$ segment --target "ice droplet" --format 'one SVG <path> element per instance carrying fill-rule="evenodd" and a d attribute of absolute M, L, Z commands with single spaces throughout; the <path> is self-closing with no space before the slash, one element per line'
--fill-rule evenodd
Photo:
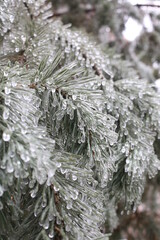
<path fill-rule="evenodd" d="M 36 197 L 36 194 L 37 192 L 33 190 L 31 192 L 31 197 L 34 198 Z"/>
<path fill-rule="evenodd" d="M 7 165 L 7 169 L 6 169 L 8 173 L 12 173 L 14 170 L 13 165 L 11 161 L 8 161 Z"/>
<path fill-rule="evenodd" d="M 3 194 L 4 190 L 2 186 L 0 184 L 0 198 Z"/>
<path fill-rule="evenodd" d="M 10 22 L 13 23 L 14 19 L 14 17 L 15 16 L 11 15 L 9 17 Z"/>
<path fill-rule="evenodd" d="M 19 48 L 16 47 L 15 50 L 15 52 L 19 52 Z"/>
<path fill-rule="evenodd" d="M 53 230 L 49 233 L 48 237 L 49 235 L 49 238 L 53 238 L 54 237 L 54 233 Z"/>
<path fill-rule="evenodd" d="M 10 105 L 11 100 L 10 97 L 5 97 L 5 103 L 6 105 Z"/>
<path fill-rule="evenodd" d="M 48 177 L 51 178 L 53 177 L 55 173 L 55 169 L 49 169 L 48 173 Z"/>
<path fill-rule="evenodd" d="M 7 130 L 3 132 L 3 140 L 7 142 L 8 141 L 10 140 L 10 135 L 9 130 L 8 132 Z"/>
<path fill-rule="evenodd" d="M 76 95 L 72 95 L 72 99 L 75 100 L 76 100 L 77 96 Z"/>
<path fill-rule="evenodd" d="M 45 208 L 47 204 L 47 201 L 45 200 L 44 199 L 41 205 L 43 209 L 44 208 Z"/>
<path fill-rule="evenodd" d="M 72 175 L 73 182 L 74 181 L 78 180 L 77 179 L 77 176 L 76 175 Z"/>
<path fill-rule="evenodd" d="M 56 222 L 59 226 L 61 223 L 61 218 L 60 220 L 57 216 Z"/>
<path fill-rule="evenodd" d="M 6 108 L 3 112 L 3 119 L 6 120 L 8 119 L 9 115 L 9 110 L 7 109 Z"/>
<path fill-rule="evenodd" d="M 125 151 L 125 147 L 122 147 L 121 152 L 124 153 L 125 153 L 126 149 Z"/>
<path fill-rule="evenodd" d="M 67 202 L 67 209 L 71 209 L 72 207 L 72 201 L 71 200 Z"/>
<path fill-rule="evenodd" d="M 4 76 L 7 77 L 8 75 L 8 73 L 6 72 L 4 72 Z"/>
<path fill-rule="evenodd" d="M 75 200 L 78 198 L 78 194 L 79 194 L 77 190 L 74 190 L 71 195 L 71 197 L 74 201 Z"/>
<path fill-rule="evenodd" d="M 60 191 L 59 190 L 59 187 L 54 186 L 55 193 L 56 192 Z"/>
<path fill-rule="evenodd" d="M 24 44 L 25 40 L 26 42 L 26 37 L 23 35 L 22 34 L 21 38 Z"/>
<path fill-rule="evenodd" d="M 68 233 L 71 229 L 71 225 L 66 225 L 65 228 L 65 229 Z"/>
<path fill-rule="evenodd" d="M 17 82 L 15 80 L 12 80 L 11 84 L 12 82 L 12 87 L 16 87 L 17 86 Z"/>
<path fill-rule="evenodd" d="M 124 213 L 124 211 L 120 211 L 122 212 L 119 214 L 123 215 Z"/>
<path fill-rule="evenodd" d="M 46 231 L 49 227 L 49 221 L 47 219 L 43 225 L 44 229 L 46 229 Z"/>
<path fill-rule="evenodd" d="M 5 94 L 8 94 L 6 95 L 10 94 L 11 91 L 9 87 L 5 87 Z"/>
<path fill-rule="evenodd" d="M 64 169 L 62 168 L 60 169 L 62 174 L 65 174 L 67 171 L 67 169 Z"/>
<path fill-rule="evenodd" d="M 61 167 L 61 163 L 60 162 L 56 162 L 55 164 L 59 169 Z"/>

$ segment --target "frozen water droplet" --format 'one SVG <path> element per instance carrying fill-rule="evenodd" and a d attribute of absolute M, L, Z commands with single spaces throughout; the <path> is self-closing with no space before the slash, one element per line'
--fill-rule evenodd
<path fill-rule="evenodd" d="M 56 162 L 55 164 L 59 169 L 61 167 L 61 163 L 60 162 Z"/>
<path fill-rule="evenodd" d="M 10 94 L 11 91 L 9 87 L 5 87 L 5 94 L 8 94 L 6 95 Z"/>
<path fill-rule="evenodd" d="M 34 191 L 31 191 L 31 197 L 34 198 L 36 197 L 36 191 L 32 190 Z"/>
<path fill-rule="evenodd" d="M 7 109 L 6 108 L 3 112 L 3 119 L 6 120 L 8 119 L 9 115 L 9 110 Z"/>
<path fill-rule="evenodd" d="M 47 204 L 47 201 L 45 200 L 44 199 L 41 205 L 43 209 L 44 208 L 45 208 Z"/>
<path fill-rule="evenodd" d="M 59 226 L 61 223 L 61 218 L 60 220 L 57 216 L 56 222 Z"/>
<path fill-rule="evenodd" d="M 55 172 L 55 169 L 49 169 L 48 174 L 49 179 L 50 178 L 54 176 Z"/>
<path fill-rule="evenodd" d="M 12 80 L 11 83 L 13 87 L 16 87 L 17 86 L 17 82 L 14 80 Z"/>
<path fill-rule="evenodd" d="M 71 195 L 71 197 L 74 201 L 75 200 L 78 198 L 78 191 L 76 190 L 74 190 Z"/>
<path fill-rule="evenodd" d="M 15 52 L 19 52 L 19 48 L 15 48 Z"/>
<path fill-rule="evenodd" d="M 33 188 L 36 182 L 37 181 L 33 179 L 33 181 L 32 179 L 29 183 L 29 188 Z"/>
<path fill-rule="evenodd" d="M 72 95 L 72 99 L 75 100 L 76 100 L 77 96 L 76 95 Z"/>
<path fill-rule="evenodd" d="M 8 130 L 5 130 L 3 133 L 3 140 L 5 141 L 9 141 L 10 139 L 10 134 Z"/>
<path fill-rule="evenodd" d="M 54 213 L 52 212 L 50 212 L 48 218 L 49 221 L 53 221 L 54 217 Z"/>
<path fill-rule="evenodd" d="M 46 231 L 49 227 L 49 221 L 47 219 L 43 225 L 44 229 L 46 229 Z"/>
<path fill-rule="evenodd" d="M 50 237 L 48 238 L 53 238 L 54 237 L 54 233 L 55 232 L 51 231 L 48 236 Z"/>
<path fill-rule="evenodd" d="M 62 168 L 60 169 L 62 174 L 65 174 L 67 171 L 67 169 L 64 169 Z"/>
<path fill-rule="evenodd" d="M 12 173 L 14 170 L 13 165 L 10 160 L 9 160 L 7 164 L 7 169 L 6 169 L 8 173 Z"/>
<path fill-rule="evenodd" d="M 4 76 L 7 77 L 8 76 L 8 72 L 4 72 Z"/>
<path fill-rule="evenodd" d="M 34 216 L 37 217 L 37 213 L 35 212 L 34 211 Z"/>
<path fill-rule="evenodd" d="M 15 16 L 11 15 L 9 17 L 10 22 L 13 23 L 14 21 L 14 17 Z"/>
<path fill-rule="evenodd" d="M 65 226 L 65 229 L 68 233 L 71 229 L 71 225 L 66 224 L 68 225 Z"/>
<path fill-rule="evenodd" d="M 59 188 L 55 186 L 54 187 L 55 192 L 58 192 L 59 190 Z"/>
<path fill-rule="evenodd" d="M 71 200 L 67 202 L 67 209 L 71 209 L 72 207 L 72 201 Z"/>
<path fill-rule="evenodd" d="M 77 176 L 73 174 L 72 177 L 73 181 L 76 181 L 77 180 Z"/>
<path fill-rule="evenodd" d="M 24 44 L 26 40 L 26 37 L 23 35 L 22 34 L 21 38 L 23 42 Z"/>
<path fill-rule="evenodd" d="M 0 185 L 0 198 L 2 196 L 4 191 L 3 186 Z"/>
<path fill-rule="evenodd" d="M 124 211 L 121 211 L 121 215 L 125 214 L 124 213 Z"/>
<path fill-rule="evenodd" d="M 26 155 L 24 160 L 23 158 L 24 162 L 29 162 L 30 161 L 30 157 L 27 155 Z"/>
<path fill-rule="evenodd" d="M 125 153 L 125 147 L 122 147 L 121 152 L 124 153 Z"/>
<path fill-rule="evenodd" d="M 9 97 L 5 97 L 5 104 L 9 106 L 11 101 L 10 97 L 8 96 Z"/>

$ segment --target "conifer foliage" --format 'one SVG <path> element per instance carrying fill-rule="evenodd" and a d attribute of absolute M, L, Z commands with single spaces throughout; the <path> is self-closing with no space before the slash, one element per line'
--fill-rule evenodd
<path fill-rule="evenodd" d="M 0 239 L 6 240 L 10 239 L 14 240 L 63 239 L 75 240 L 90 239 L 109 239 L 105 232 L 104 223 L 109 221 L 111 226 L 116 219 L 115 209 L 119 200 L 124 201 L 124 208 L 128 210 L 135 210 L 141 199 L 147 176 L 154 177 L 160 167 L 160 162 L 154 150 L 154 142 L 160 135 L 160 98 L 154 86 L 148 84 L 146 80 L 138 78 L 135 73 L 131 76 L 126 74 L 126 78 L 116 80 L 112 70 L 112 60 L 107 56 L 84 34 L 72 30 L 61 22 L 52 20 L 52 5 L 43 0 L 34 1 L 30 0 L 0 0 L 0 136 Z"/>

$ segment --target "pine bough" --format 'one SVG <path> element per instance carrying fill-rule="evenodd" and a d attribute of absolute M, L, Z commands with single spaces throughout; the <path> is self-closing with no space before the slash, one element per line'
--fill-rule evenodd
<path fill-rule="evenodd" d="M 116 220 L 115 208 L 118 201 L 123 201 L 125 209 L 134 211 L 141 200 L 147 176 L 152 177 L 156 174 L 160 167 L 160 163 L 154 149 L 154 142 L 160 135 L 160 97 L 153 86 L 149 85 L 145 80 L 139 79 L 135 72 L 131 74 L 121 70 L 126 77 L 116 79 L 112 72 L 113 60 L 102 53 L 100 49 L 82 33 L 70 30 L 68 26 L 64 26 L 58 21 L 53 21 L 51 6 L 43 1 L 0 0 L 0 136 L 0 239 L 24 240 L 53 239 L 98 239 L 108 239 L 108 235 L 104 233 L 104 222 L 109 221 L 112 228 Z"/>

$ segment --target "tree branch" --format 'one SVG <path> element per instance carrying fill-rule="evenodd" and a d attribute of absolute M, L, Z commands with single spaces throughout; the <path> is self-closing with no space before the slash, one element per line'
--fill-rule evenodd
<path fill-rule="evenodd" d="M 152 4 L 137 4 L 133 6 L 135 6 L 140 7 L 138 8 L 143 7 L 153 7 L 160 8 L 160 5 Z"/>

